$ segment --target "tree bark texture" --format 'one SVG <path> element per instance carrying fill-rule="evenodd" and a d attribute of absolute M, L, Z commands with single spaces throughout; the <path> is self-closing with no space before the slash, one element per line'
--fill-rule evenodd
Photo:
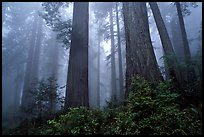
<path fill-rule="evenodd" d="M 67 81 L 66 93 L 65 102 L 65 110 L 69 107 L 73 107 L 84 106 L 88 107 L 89 105 L 88 90 L 88 24 L 89 14 L 88 16 L 89 7 L 88 2 L 74 2 L 73 21 L 72 32 L 71 41 L 70 52 L 69 63 Z"/>
<path fill-rule="evenodd" d="M 126 70 L 126 89 L 125 96 L 127 97 L 128 93 L 130 92 L 131 82 L 132 78 L 138 75 L 143 77 L 150 82 L 156 82 L 163 79 L 158 67 L 152 44 L 150 37 L 148 22 L 148 18 L 147 14 L 146 3 L 144 2 L 124 2 L 123 5 L 124 23 L 125 27 L 126 47 L 126 65 L 127 63 Z"/>

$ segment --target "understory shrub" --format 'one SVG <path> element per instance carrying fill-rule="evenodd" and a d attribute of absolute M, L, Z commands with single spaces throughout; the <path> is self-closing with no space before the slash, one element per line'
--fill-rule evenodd
<path fill-rule="evenodd" d="M 92 134 L 123 135 L 190 135 L 202 135 L 202 117 L 199 115 L 202 115 L 202 105 L 200 109 L 194 106 L 190 106 L 183 108 L 177 103 L 179 98 L 181 95 L 173 89 L 171 81 L 163 81 L 159 82 L 157 86 L 153 86 L 142 78 L 136 77 L 132 80 L 131 91 L 125 101 L 124 105 L 112 105 L 108 107 L 103 110 L 95 109 L 90 109 L 83 107 L 73 108 L 69 108 L 66 114 L 52 120 L 48 120 L 46 125 L 30 128 L 36 132 L 29 132 L 31 133 L 38 134 L 63 135 Z"/>

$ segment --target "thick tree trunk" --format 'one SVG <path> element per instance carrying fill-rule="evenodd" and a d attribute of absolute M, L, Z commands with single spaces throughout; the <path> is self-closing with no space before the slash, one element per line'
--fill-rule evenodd
<path fill-rule="evenodd" d="M 25 75 L 24 79 L 24 83 L 22 99 L 22 103 L 21 105 L 23 109 L 25 109 L 29 108 L 33 101 L 32 96 L 29 91 L 29 90 L 31 86 L 31 77 L 32 71 L 31 73 L 32 66 L 34 55 L 35 44 L 36 38 L 37 22 L 38 15 L 36 13 L 35 15 L 33 24 L 32 33 L 30 39 L 30 48 L 29 50 L 27 62 Z"/>
<path fill-rule="evenodd" d="M 65 102 L 65 109 L 69 108 L 67 107 L 89 106 L 88 91 L 88 21 L 89 17 L 88 13 L 89 9 L 88 2 L 74 2 L 73 21 L 73 22 L 70 51 L 69 64 L 67 80 L 67 84 Z"/>
<path fill-rule="evenodd" d="M 120 37 L 121 39 L 120 32 L 120 27 L 118 13 L 118 4 L 116 1 L 116 15 L 117 27 L 117 31 L 118 45 L 118 54 L 119 68 L 119 75 L 120 89 L 120 96 L 119 94 L 120 100 L 123 100 L 124 95 L 123 88 L 123 75 L 122 62 L 121 47 L 121 41 Z"/>
<path fill-rule="evenodd" d="M 111 81 L 112 93 L 112 97 L 111 95 L 112 100 L 116 100 L 116 79 L 115 64 L 115 46 L 114 39 L 113 24 L 113 14 L 112 7 L 109 12 L 110 14 L 110 25 L 111 41 Z"/>
<path fill-rule="evenodd" d="M 179 85 L 177 84 L 182 84 L 182 80 L 180 72 L 178 66 L 178 62 L 175 55 L 170 39 L 166 28 L 157 4 L 156 2 L 151 2 L 149 3 L 153 13 L 155 20 L 159 33 L 161 40 L 165 56 L 169 59 L 166 59 L 167 64 L 168 76 L 173 79 L 174 79 L 174 84 Z"/>
<path fill-rule="evenodd" d="M 179 21 L 181 32 L 182 37 L 183 41 L 184 50 L 185 60 L 186 64 L 190 64 L 191 60 L 191 55 L 189 47 L 189 45 L 186 32 L 183 18 L 181 10 L 180 3 L 178 2 L 176 2 L 177 11 L 178 15 Z M 193 67 L 188 68 L 186 69 L 187 77 L 187 81 L 188 83 L 192 83 L 192 82 L 196 81 L 196 76 L 195 71 Z"/>
<path fill-rule="evenodd" d="M 126 43 L 126 65 L 127 63 L 126 70 L 126 90 L 125 94 L 127 98 L 127 96 L 131 89 L 130 88 L 132 78 L 138 75 L 143 77 L 147 80 L 153 83 L 163 79 L 158 67 L 152 44 L 151 42 L 149 30 L 148 23 L 147 11 L 145 2 L 124 2 L 123 5 L 125 31 Z"/>

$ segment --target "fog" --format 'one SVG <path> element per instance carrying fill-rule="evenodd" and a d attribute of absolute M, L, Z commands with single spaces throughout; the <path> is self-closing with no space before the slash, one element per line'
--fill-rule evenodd
<path fill-rule="evenodd" d="M 43 6 L 43 2 L 2 2 L 2 126 L 7 127 L 13 125 L 19 122 L 27 116 L 20 109 L 23 105 L 22 101 L 27 99 L 27 105 L 34 99 L 24 98 L 23 93 L 25 89 L 29 90 L 35 87 L 34 85 L 40 81 L 49 79 L 51 77 L 56 79 L 55 84 L 57 84 L 58 88 L 56 92 L 60 94 L 59 97 L 65 97 L 66 88 L 68 75 L 70 46 L 71 43 L 70 36 L 71 29 L 64 30 L 61 26 L 68 26 L 72 24 L 73 12 L 73 3 L 69 2 L 68 7 L 64 1 L 64 5 L 59 8 L 59 16 L 54 14 L 51 18 L 57 17 L 64 23 L 54 28 L 52 23 L 47 22 L 43 14 L 48 13 Z M 111 33 L 108 27 L 110 25 L 109 14 L 107 13 L 109 6 L 107 2 L 89 2 L 89 20 L 88 29 L 89 33 L 88 42 L 88 88 L 89 106 L 92 108 L 97 108 L 97 91 L 99 88 L 99 97 L 100 99 L 99 108 L 102 109 L 106 106 L 106 102 L 111 100 L 112 93 L 111 82 Z M 202 3 L 197 1 L 197 7 L 190 6 L 186 8 L 190 11 L 189 15 L 184 16 L 184 22 L 189 43 L 190 50 L 192 58 L 197 56 L 202 49 Z M 157 62 L 161 72 L 165 79 L 164 68 L 164 61 L 162 57 L 164 55 L 162 45 L 160 38 L 151 9 L 148 8 L 150 34 Z M 121 40 L 122 68 L 123 84 L 122 92 L 125 93 L 126 67 L 126 42 L 123 13 L 122 10 L 122 3 L 119 3 L 118 7 L 119 11 L 119 21 Z M 177 15 L 175 5 L 169 2 L 158 2 L 159 7 L 169 35 L 172 43 L 173 43 L 171 23 L 174 19 L 172 18 Z M 120 92 L 119 69 L 118 44 L 116 17 L 116 13 L 114 8 L 113 13 L 113 26 L 115 50 L 115 72 L 116 94 L 119 98 Z M 64 102 L 58 102 L 54 106 L 54 111 L 58 111 L 64 106 Z M 175 53 L 179 56 L 180 56 L 180 53 Z M 150 7 L 148 3 L 146 7 Z M 100 11 L 100 14 L 95 14 Z M 98 47 L 100 44 L 100 50 Z M 56 31 L 58 29 L 61 31 Z"/>

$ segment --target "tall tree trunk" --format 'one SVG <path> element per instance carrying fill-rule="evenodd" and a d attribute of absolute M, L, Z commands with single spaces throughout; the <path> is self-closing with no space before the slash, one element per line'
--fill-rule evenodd
<path fill-rule="evenodd" d="M 120 32 L 120 27 L 118 13 L 118 2 L 116 2 L 116 15 L 117 27 L 117 31 L 118 45 L 118 54 L 119 68 L 119 75 L 120 89 L 120 96 L 119 94 L 120 100 L 123 100 L 124 95 L 123 88 L 123 75 L 122 62 L 121 47 L 121 41 L 120 37 L 121 39 Z"/>
<path fill-rule="evenodd" d="M 88 2 L 74 2 L 73 21 L 73 22 L 70 51 L 69 64 L 67 80 L 67 84 L 65 102 L 65 109 L 69 108 L 67 107 L 89 106 L 88 91 L 88 22 L 89 16 L 88 12 L 89 10 L 89 6 Z"/>
<path fill-rule="evenodd" d="M 13 112 L 13 118 L 12 119 L 14 123 L 15 121 L 15 117 L 18 111 L 19 107 L 20 98 L 19 97 L 20 93 L 19 95 L 20 91 L 19 93 L 20 89 L 19 89 L 21 82 L 21 78 L 19 74 L 20 73 L 20 69 L 18 67 L 17 69 L 17 73 L 16 71 L 17 75 L 15 80 L 16 80 L 14 91 L 14 95 L 13 93 L 14 98 L 14 102 L 13 107 L 14 105 Z"/>
<path fill-rule="evenodd" d="M 53 47 L 52 51 L 50 53 L 50 59 L 52 62 L 52 66 L 51 64 L 52 69 L 51 76 L 52 77 L 57 80 L 58 74 L 58 66 L 59 50 L 59 44 L 58 46 L 55 38 L 57 37 L 54 35 L 52 40 L 54 41 L 51 43 Z M 54 112 L 56 109 L 57 98 L 52 98 L 51 103 L 51 107 L 50 105 L 51 111 L 52 112 Z M 57 81 L 53 81 L 52 85 L 55 86 L 56 86 L 57 82 L 56 84 Z M 56 91 L 52 91 L 53 94 L 56 94 Z"/>
<path fill-rule="evenodd" d="M 184 61 L 184 50 L 182 46 L 183 44 L 181 34 L 179 23 L 178 18 L 177 16 L 173 16 L 173 18 L 171 22 L 170 23 L 171 27 L 172 39 L 172 44 L 177 58 L 179 62 L 180 63 Z"/>
<path fill-rule="evenodd" d="M 177 11 L 178 15 L 179 21 L 181 32 L 182 37 L 183 41 L 184 50 L 185 60 L 186 64 L 190 64 L 191 60 L 191 55 L 189 47 L 189 45 L 186 32 L 183 18 L 181 10 L 180 3 L 178 2 L 176 2 Z M 196 76 L 195 71 L 193 67 L 188 68 L 186 69 L 187 77 L 187 81 L 188 83 L 192 83 L 192 82 L 196 81 Z"/>
<path fill-rule="evenodd" d="M 34 54 L 35 44 L 36 38 L 37 22 L 38 15 L 36 13 L 34 16 L 34 20 L 33 24 L 32 33 L 30 39 L 30 47 L 29 49 L 27 62 L 25 75 L 24 79 L 24 83 L 22 99 L 22 104 L 21 104 L 23 109 L 28 109 L 30 105 L 31 105 L 33 101 L 32 96 L 29 91 L 29 90 L 31 86 L 31 76 L 32 72 L 31 72 Z"/>
<path fill-rule="evenodd" d="M 173 79 L 174 79 L 174 84 L 179 85 L 177 84 L 182 84 L 182 80 L 180 72 L 178 67 L 178 62 L 175 55 L 170 39 L 166 28 L 160 12 L 158 6 L 156 2 L 151 2 L 149 3 L 153 13 L 153 15 L 155 19 L 156 24 L 159 32 L 162 44 L 164 51 L 164 53 L 167 58 L 166 63 L 167 61 L 167 64 L 168 76 Z"/>
<path fill-rule="evenodd" d="M 183 42 L 181 33 L 180 29 L 181 31 L 180 27 L 178 17 L 177 15 L 174 15 L 172 21 L 170 23 L 171 27 L 172 39 L 172 43 L 175 53 L 176 56 L 178 60 L 180 70 L 183 80 L 187 79 L 187 77 L 185 73 L 185 70 L 183 70 L 182 64 L 185 63 L 185 58 L 184 53 Z"/>
<path fill-rule="evenodd" d="M 97 63 L 98 61 L 97 68 L 98 68 L 97 71 L 97 105 L 100 109 L 100 33 L 98 33 L 98 59 Z M 100 25 L 99 28 L 100 30 Z"/>
<path fill-rule="evenodd" d="M 112 97 L 111 95 L 112 100 L 116 100 L 116 79 L 115 64 L 115 46 L 114 39 L 113 24 L 113 14 L 112 7 L 109 12 L 110 14 L 110 25 L 111 41 L 111 81 L 112 93 Z"/>
<path fill-rule="evenodd" d="M 38 80 L 39 64 L 40 50 L 42 42 L 42 38 L 43 36 L 42 34 L 43 20 L 42 18 L 38 17 L 38 25 L 37 32 L 36 36 L 37 35 L 35 47 L 33 57 L 34 55 L 33 60 L 33 61 L 31 69 L 32 69 L 31 72 L 32 70 L 31 77 L 31 84 L 37 82 Z"/>
<path fill-rule="evenodd" d="M 146 3 L 144 2 L 124 2 L 123 5 L 124 23 L 125 27 L 126 47 L 126 90 L 125 94 L 127 98 L 127 96 L 131 89 L 130 88 L 132 78 L 138 75 L 143 77 L 148 81 L 153 83 L 163 79 L 158 67 L 152 44 L 150 37 L 149 29 L 148 24 L 148 18 L 147 14 Z"/>

